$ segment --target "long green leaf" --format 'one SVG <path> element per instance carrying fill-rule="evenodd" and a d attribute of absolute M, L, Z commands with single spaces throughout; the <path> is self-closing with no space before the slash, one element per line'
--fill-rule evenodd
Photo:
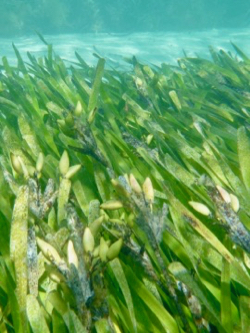
<path fill-rule="evenodd" d="M 110 266 L 113 272 L 120 287 L 127 305 L 130 316 L 132 323 L 134 332 L 137 332 L 137 327 L 136 320 L 132 298 L 128 283 L 121 264 L 119 260 L 119 259 L 116 258 L 110 262 Z"/>
<path fill-rule="evenodd" d="M 29 322 L 34 333 L 48 333 L 50 332 L 44 317 L 42 309 L 36 298 L 32 295 L 28 295 L 27 298 L 27 314 Z"/>
<path fill-rule="evenodd" d="M 221 285 L 221 321 L 223 326 L 226 330 L 229 333 L 233 332 L 232 314 L 231 305 L 231 300 L 230 279 L 230 264 L 223 258 L 222 266 Z"/>
<path fill-rule="evenodd" d="M 250 191 L 250 167 L 249 169 L 250 161 L 250 140 L 248 136 L 244 127 L 240 127 L 237 132 L 238 153 L 241 172 L 244 183 L 248 191 Z"/>
<path fill-rule="evenodd" d="M 244 296 L 240 296 L 240 303 L 241 321 L 241 332 L 248 333 L 250 332 L 250 318 L 249 314 L 250 310 L 250 297 Z"/>
<path fill-rule="evenodd" d="M 179 332 L 179 330 L 177 324 L 174 319 L 169 313 L 155 297 L 152 293 L 148 291 L 144 284 L 138 279 L 129 267 L 126 267 L 125 270 L 128 282 L 129 282 L 130 287 L 142 300 L 158 319 L 166 331 L 167 332 L 175 333 Z"/>
<path fill-rule="evenodd" d="M 20 310 L 21 316 L 21 323 L 23 332 L 26 332 L 27 328 L 26 308 L 27 304 L 27 285 L 28 281 L 27 270 L 27 260 L 28 238 L 28 209 L 29 189 L 26 185 L 19 188 L 19 191 L 15 203 L 13 213 L 11 229 L 10 244 L 10 254 L 11 258 L 14 262 L 16 274 L 16 293 Z"/>
<path fill-rule="evenodd" d="M 100 58 L 97 65 L 95 77 L 91 92 L 88 105 L 88 112 L 91 112 L 97 106 L 97 102 L 100 88 L 102 78 L 104 70 L 105 60 L 102 58 Z"/>

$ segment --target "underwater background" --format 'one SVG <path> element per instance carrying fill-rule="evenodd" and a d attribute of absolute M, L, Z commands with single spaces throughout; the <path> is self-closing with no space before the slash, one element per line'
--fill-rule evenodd
<path fill-rule="evenodd" d="M 123 33 L 169 31 L 181 31 L 228 28 L 240 28 L 249 27 L 250 20 L 249 13 L 249 1 L 245 0 L 238 1 L 232 0 L 213 0 L 209 1 L 205 0 L 129 0 L 70 0 L 1 0 L 0 23 L 0 33 L 3 37 L 8 36 L 30 34 L 35 30 L 39 30 L 42 34 L 74 33 L 99 32 L 109 32 Z"/>
<path fill-rule="evenodd" d="M 162 62 L 175 63 L 177 58 L 183 56 L 183 50 L 190 56 L 198 55 L 204 57 L 209 57 L 208 46 L 212 45 L 217 49 L 221 48 L 231 50 L 230 40 L 247 52 L 249 48 L 247 42 L 250 29 L 250 8 L 249 1 L 215 0 L 208 1 L 204 0 L 146 0 L 117 0 L 73 0 L 69 1 L 63 0 L 1 0 L 0 7 L 0 39 L 1 55 L 7 56 L 10 62 L 16 61 L 11 43 L 13 41 L 23 55 L 28 51 L 35 55 L 44 55 L 47 47 L 40 41 L 36 34 L 38 32 L 45 36 L 49 35 L 48 41 L 54 45 L 54 49 L 63 58 L 67 60 L 73 60 L 75 51 L 79 52 L 89 64 L 96 63 L 96 58 L 92 56 L 93 51 L 114 61 L 113 65 L 121 63 L 121 56 L 135 56 L 142 60 L 158 64 Z"/>

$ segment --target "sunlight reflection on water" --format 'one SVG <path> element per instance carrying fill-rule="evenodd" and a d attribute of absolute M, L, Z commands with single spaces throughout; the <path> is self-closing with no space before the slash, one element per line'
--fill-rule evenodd
<path fill-rule="evenodd" d="M 202 57 L 209 58 L 209 53 L 208 46 L 211 45 L 216 49 L 232 50 L 231 41 L 241 48 L 250 55 L 250 46 L 249 41 L 250 29 L 232 30 L 224 29 L 222 30 L 211 30 L 196 32 L 195 31 L 178 33 L 170 32 L 148 33 L 120 34 L 69 34 L 44 36 L 47 41 L 53 45 L 55 53 L 65 60 L 75 61 L 75 50 L 81 55 L 88 64 L 95 64 L 97 60 L 92 54 L 95 52 L 102 56 L 113 60 L 112 64 L 119 66 L 122 62 L 122 57 L 130 57 L 134 55 L 140 60 L 158 65 L 164 62 L 172 64 L 176 64 L 176 59 L 183 56 L 183 50 L 191 57 L 198 55 Z M 14 43 L 26 61 L 27 59 L 26 53 L 29 51 L 33 56 L 42 56 L 46 54 L 47 47 L 42 42 L 37 35 L 26 37 L 18 37 L 11 39 L 0 38 L 0 56 L 6 56 L 11 64 L 15 64 L 16 60 L 12 44 Z"/>

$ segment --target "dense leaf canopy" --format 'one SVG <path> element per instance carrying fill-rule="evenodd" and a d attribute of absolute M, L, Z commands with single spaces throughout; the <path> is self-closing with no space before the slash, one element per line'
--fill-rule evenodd
<path fill-rule="evenodd" d="M 37 59 L 29 54 L 29 62 L 25 64 L 18 50 L 14 47 L 18 62 L 17 66 L 10 66 L 7 58 L 2 58 L 0 80 L 0 332 L 25 332 L 67 332 L 172 332 L 246 332 L 250 326 L 249 312 L 250 292 L 250 167 L 250 141 L 249 130 L 250 108 L 250 59 L 234 45 L 237 57 L 223 51 L 216 52 L 211 48 L 212 61 L 196 58 L 183 58 L 178 61 L 178 66 L 149 66 L 138 62 L 136 58 L 127 59 L 131 69 L 125 72 L 105 66 L 105 60 L 99 57 L 96 68 L 87 65 L 77 52 L 76 61 L 67 67 L 49 43 L 47 57 Z"/>

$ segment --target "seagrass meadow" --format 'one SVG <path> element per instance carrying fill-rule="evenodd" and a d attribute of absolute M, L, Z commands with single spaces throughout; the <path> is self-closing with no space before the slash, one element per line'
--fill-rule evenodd
<path fill-rule="evenodd" d="M 236 55 L 211 49 L 211 61 L 200 58 L 181 58 L 176 65 L 149 66 L 139 62 L 136 58 L 127 59 L 131 68 L 125 71 L 106 66 L 103 58 L 97 56 L 97 67 L 89 66 L 77 52 L 75 62 L 66 63 L 54 53 L 52 46 L 48 44 L 48 54 L 41 59 L 28 54 L 29 62 L 24 62 L 16 47 L 17 66 L 10 65 L 6 57 L 2 58 L 0 80 L 0 333 L 32 333 L 132 332 L 145 333 L 218 332 L 223 333 L 250 332 L 250 89 L 250 59 L 234 44 Z"/>

